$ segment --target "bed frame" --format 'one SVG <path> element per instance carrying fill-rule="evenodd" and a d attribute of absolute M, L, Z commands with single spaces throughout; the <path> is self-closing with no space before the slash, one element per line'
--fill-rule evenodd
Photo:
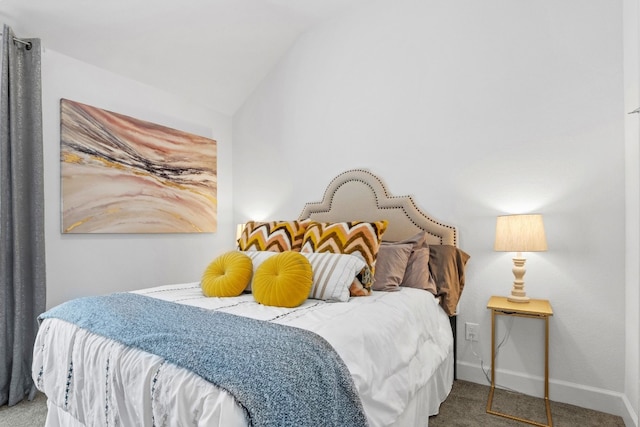
<path fill-rule="evenodd" d="M 456 227 L 440 222 L 419 209 L 411 196 L 392 196 L 381 179 L 377 176 L 365 169 L 352 169 L 344 172 L 335 177 L 326 188 L 322 201 L 306 203 L 298 219 L 311 219 L 324 222 L 334 222 L 360 220 L 371 222 L 385 219 L 390 222 L 383 236 L 383 241 L 399 241 L 424 231 L 428 234 L 427 243 L 434 245 L 447 245 L 458 246 L 458 240 Z M 450 320 L 454 341 L 454 379 L 456 378 L 457 350 L 457 333 L 456 316 L 452 315 Z"/>

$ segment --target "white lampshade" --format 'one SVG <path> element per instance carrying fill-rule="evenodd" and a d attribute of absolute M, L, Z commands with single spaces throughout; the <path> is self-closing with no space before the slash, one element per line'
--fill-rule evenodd
<path fill-rule="evenodd" d="M 542 215 L 538 214 L 521 214 L 519 215 L 506 215 L 497 217 L 495 241 L 494 246 L 494 251 L 521 252 L 535 252 L 547 250 L 547 244 L 543 222 Z"/>
<path fill-rule="evenodd" d="M 240 223 L 242 224 L 237 224 L 236 233 L 236 240 L 237 242 L 240 238 L 244 229 L 246 224 L 244 223 Z"/>

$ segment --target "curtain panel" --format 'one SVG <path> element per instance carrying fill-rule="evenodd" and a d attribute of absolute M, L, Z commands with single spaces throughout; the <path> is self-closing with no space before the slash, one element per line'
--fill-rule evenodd
<path fill-rule="evenodd" d="M 33 398 L 36 390 L 31 377 L 31 368 L 33 345 L 38 326 L 36 318 L 45 308 L 45 264 L 43 166 L 40 55 L 41 55 L 40 39 L 23 39 L 24 43 L 16 42 L 11 28 L 5 25 L 2 34 L 2 54 L 0 82 L 0 326 L 0 405 L 14 405 L 26 397 Z"/>

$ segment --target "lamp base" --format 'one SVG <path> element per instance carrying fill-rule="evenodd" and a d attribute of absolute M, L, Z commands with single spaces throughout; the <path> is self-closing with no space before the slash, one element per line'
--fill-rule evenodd
<path fill-rule="evenodd" d="M 527 296 L 519 296 L 511 295 L 507 297 L 507 299 L 508 301 L 518 303 L 528 303 L 530 300 L 531 299 Z"/>
<path fill-rule="evenodd" d="M 514 264 L 512 271 L 515 277 L 515 278 L 511 292 L 511 295 L 507 297 L 507 301 L 518 303 L 528 303 L 530 299 L 526 294 L 524 287 L 524 282 L 523 277 L 526 271 L 524 267 L 526 260 L 519 251 L 516 256 L 512 259 Z"/>

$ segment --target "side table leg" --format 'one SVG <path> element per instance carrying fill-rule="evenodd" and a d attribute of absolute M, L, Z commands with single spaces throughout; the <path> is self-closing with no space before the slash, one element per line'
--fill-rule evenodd
<path fill-rule="evenodd" d="M 491 386 L 486 410 L 487 414 L 491 412 L 492 402 L 494 394 L 495 386 L 495 310 L 491 310 Z"/>
<path fill-rule="evenodd" d="M 550 405 L 549 394 L 549 316 L 545 316 L 545 382 L 544 387 L 546 411 L 548 426 L 552 427 L 553 425 Z"/>

